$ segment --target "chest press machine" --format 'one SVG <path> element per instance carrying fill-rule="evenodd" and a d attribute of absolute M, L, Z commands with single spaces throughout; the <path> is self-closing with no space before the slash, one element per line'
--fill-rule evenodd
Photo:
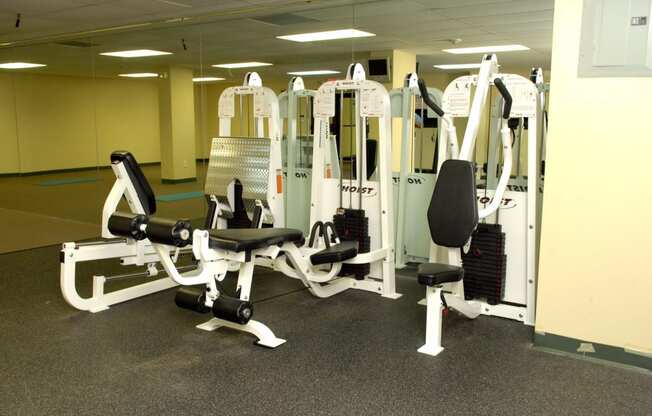
<path fill-rule="evenodd" d="M 451 307 L 470 319 L 474 319 L 482 313 L 510 317 L 515 313 L 521 313 L 525 322 L 533 322 L 535 281 L 533 277 L 527 277 L 527 306 L 492 305 L 480 300 L 466 300 L 464 290 L 464 270 L 461 266 L 460 251 L 469 241 L 480 220 L 488 217 L 496 212 L 503 202 L 503 195 L 507 187 L 512 169 L 511 133 L 508 123 L 510 116 L 530 118 L 531 125 L 536 126 L 536 102 L 537 92 L 534 84 L 525 78 L 509 74 L 499 74 L 496 55 L 485 55 L 478 75 L 461 77 L 455 80 L 446 88 L 443 98 L 443 137 L 446 151 L 442 158 L 451 157 L 441 163 L 437 180 L 428 211 L 428 222 L 434 244 L 448 248 L 448 263 L 423 263 L 418 270 L 418 282 L 426 286 L 427 321 L 426 326 L 426 342 L 418 351 L 435 356 L 441 352 L 442 313 L 445 308 Z M 488 91 L 491 84 L 495 85 L 504 101 L 500 133 L 503 157 L 502 171 L 492 198 L 482 209 L 478 209 L 477 190 L 475 180 L 474 148 L 482 112 L 487 100 Z M 462 144 L 459 150 L 453 117 L 469 117 Z M 470 89 L 474 84 L 477 89 L 469 112 Z M 530 224 L 529 228 L 533 234 L 534 224 Z M 531 129 L 530 134 L 536 135 L 535 129 Z"/>

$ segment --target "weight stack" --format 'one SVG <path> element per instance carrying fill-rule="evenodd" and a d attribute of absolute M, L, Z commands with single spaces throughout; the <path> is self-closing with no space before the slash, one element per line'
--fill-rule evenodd
<path fill-rule="evenodd" d="M 371 246 L 369 232 L 369 221 L 365 214 L 365 210 L 353 209 L 345 209 L 343 214 L 336 214 L 333 218 L 333 222 L 337 233 L 341 241 L 358 241 L 358 253 L 369 253 Z M 341 276 L 354 275 L 357 280 L 363 280 L 370 272 L 370 264 L 344 264 L 339 274 Z"/>
<path fill-rule="evenodd" d="M 465 299 L 485 298 L 489 304 L 495 305 L 499 303 L 503 297 L 506 273 L 505 235 L 500 224 L 479 224 L 472 236 L 470 248 L 467 253 L 462 252 L 462 264 L 464 271 L 464 285 Z"/>

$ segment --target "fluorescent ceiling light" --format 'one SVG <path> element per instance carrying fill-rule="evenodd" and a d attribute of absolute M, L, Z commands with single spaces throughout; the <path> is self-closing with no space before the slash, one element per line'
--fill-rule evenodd
<path fill-rule="evenodd" d="M 226 78 L 216 77 L 194 77 L 193 80 L 193 82 L 202 82 L 221 81 L 225 79 Z"/>
<path fill-rule="evenodd" d="M 354 38 L 376 36 L 375 34 L 354 29 L 343 29 L 341 30 L 337 30 L 317 32 L 289 35 L 277 36 L 278 39 L 288 40 L 298 42 L 306 42 Z"/>
<path fill-rule="evenodd" d="M 307 71 L 298 71 L 288 72 L 289 75 L 301 76 L 322 75 L 329 75 L 341 73 L 339 71 L 329 70 L 309 70 Z"/>
<path fill-rule="evenodd" d="M 527 46 L 516 44 L 510 45 L 500 45 L 492 46 L 476 47 L 462 48 L 444 49 L 443 52 L 454 54 L 470 54 L 491 53 L 498 52 L 519 51 L 530 50 Z"/>
<path fill-rule="evenodd" d="M 169 55 L 173 53 L 167 52 L 154 50 L 144 49 L 140 49 L 138 50 L 131 50 L 110 52 L 100 53 L 100 55 L 110 56 L 115 57 L 129 58 L 144 57 L 165 55 Z"/>
<path fill-rule="evenodd" d="M 444 70 L 461 69 L 476 69 L 481 67 L 481 63 L 471 63 L 469 64 L 448 64 L 434 65 L 435 68 Z"/>
<path fill-rule="evenodd" d="M 30 68 L 43 67 L 47 65 L 42 64 L 31 63 L 21 62 L 11 62 L 9 63 L 4 63 L 0 64 L 0 69 L 21 69 Z"/>
<path fill-rule="evenodd" d="M 120 77 L 139 78 L 148 78 L 159 77 L 159 73 L 126 73 L 124 74 L 119 74 Z"/>
<path fill-rule="evenodd" d="M 238 63 L 218 64 L 216 64 L 211 66 L 215 67 L 231 69 L 241 68 L 256 67 L 270 66 L 274 65 L 270 63 L 256 62 L 242 62 Z"/>

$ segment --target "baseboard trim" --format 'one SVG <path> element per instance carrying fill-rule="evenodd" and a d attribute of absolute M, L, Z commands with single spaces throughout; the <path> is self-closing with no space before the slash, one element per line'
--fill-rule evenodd
<path fill-rule="evenodd" d="M 48 174 L 68 173 L 75 172 L 94 171 L 100 169 L 108 169 L 112 166 L 107 165 L 105 166 L 96 166 L 88 167 L 72 168 L 60 169 L 37 171 L 24 172 L 12 173 L 1 173 L 0 177 L 17 177 L 32 176 Z M 147 162 L 143 163 L 139 163 L 140 166 L 145 166 L 160 165 L 160 162 Z"/>
<path fill-rule="evenodd" d="M 108 165 L 103 166 L 97 166 L 74 168 L 59 169 L 49 170 L 35 171 L 25 172 L 10 172 L 0 173 L 0 177 L 11 177 L 30 176 L 47 174 L 68 173 L 73 172 L 92 171 L 98 169 L 108 169 L 112 166 Z M 151 162 L 139 163 L 140 166 L 146 166 L 159 165 L 162 163 L 160 162 Z M 204 163 L 210 160 L 207 158 L 197 158 L 195 163 Z"/>
<path fill-rule="evenodd" d="M 641 353 L 620 347 L 616 347 L 562 336 L 543 332 L 535 332 L 534 337 L 534 346 L 550 350 L 554 350 L 576 356 L 609 362 L 627 366 L 636 367 L 652 372 L 652 355 Z"/>
<path fill-rule="evenodd" d="M 162 178 L 161 181 L 164 184 L 178 184 L 183 183 L 196 182 L 198 178 L 194 177 L 190 177 L 192 178 L 171 179 Z"/>

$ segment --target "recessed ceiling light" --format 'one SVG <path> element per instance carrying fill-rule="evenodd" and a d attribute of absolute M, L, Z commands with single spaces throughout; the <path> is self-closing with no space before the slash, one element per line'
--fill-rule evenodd
<path fill-rule="evenodd" d="M 274 64 L 269 63 L 257 62 L 242 62 L 238 63 L 218 64 L 216 64 L 211 66 L 215 67 L 231 69 L 239 68 L 258 67 L 268 66 L 272 66 Z"/>
<path fill-rule="evenodd" d="M 520 51 L 528 50 L 531 49 L 526 46 L 518 44 L 514 44 L 510 45 L 500 45 L 492 46 L 476 47 L 462 48 L 444 49 L 443 52 L 454 54 L 469 54 L 492 53 L 497 52 Z"/>
<path fill-rule="evenodd" d="M 194 79 L 193 77 L 193 82 L 204 82 L 221 81 L 225 79 L 226 78 L 216 77 L 195 77 Z"/>
<path fill-rule="evenodd" d="M 0 69 L 17 69 L 34 68 L 47 66 L 44 64 L 31 63 L 21 62 L 11 62 L 9 63 L 4 63 L 0 64 Z"/>
<path fill-rule="evenodd" d="M 468 64 L 448 64 L 434 65 L 435 68 L 440 69 L 446 70 L 455 69 L 476 69 L 481 67 L 481 63 L 472 63 Z"/>
<path fill-rule="evenodd" d="M 173 53 L 167 52 L 154 50 L 144 49 L 140 49 L 138 50 L 131 50 L 110 52 L 100 53 L 100 55 L 110 56 L 115 57 L 129 58 L 144 57 L 156 56 L 165 55 L 169 55 Z"/>
<path fill-rule="evenodd" d="M 120 77 L 139 78 L 148 78 L 159 77 L 159 73 L 126 73 L 124 74 L 119 74 Z"/>
<path fill-rule="evenodd" d="M 336 74 L 340 73 L 340 71 L 328 70 L 308 70 L 306 71 L 298 71 L 288 72 L 289 75 L 301 76 L 322 75 L 329 75 Z"/>
<path fill-rule="evenodd" d="M 288 40 L 298 42 L 306 42 L 330 40 L 355 38 L 376 36 L 375 34 L 354 29 L 340 29 L 342 30 L 337 30 L 307 33 L 281 36 L 277 36 L 278 39 Z"/>

